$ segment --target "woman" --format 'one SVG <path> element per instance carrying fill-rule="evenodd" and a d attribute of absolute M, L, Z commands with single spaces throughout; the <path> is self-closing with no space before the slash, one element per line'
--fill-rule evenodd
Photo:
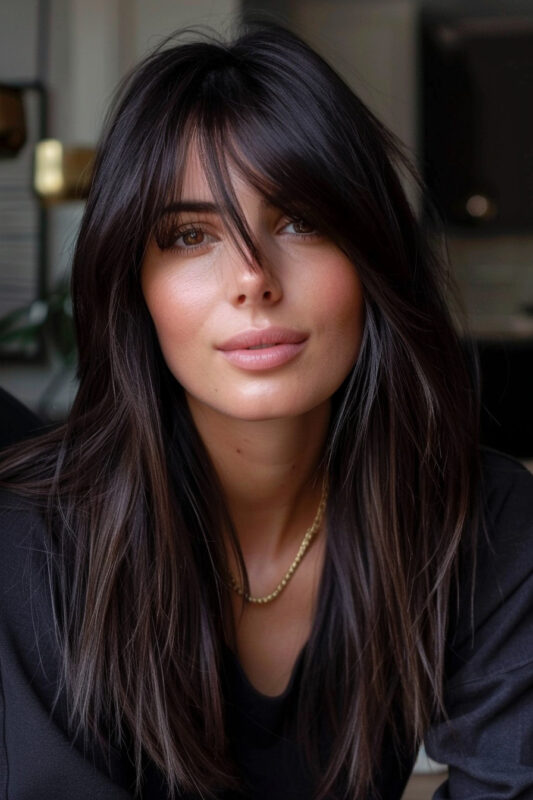
<path fill-rule="evenodd" d="M 157 51 L 134 71 L 121 91 L 101 142 L 73 265 L 73 298 L 79 348 L 79 392 L 65 426 L 9 453 L 1 475 L 11 492 L 4 501 L 2 646 L 8 798 L 179 797 L 400 798 L 422 736 L 427 735 L 431 754 L 450 765 L 450 777 L 438 797 L 524 797 L 533 794 L 531 635 L 531 476 L 511 459 L 478 452 L 476 390 L 445 303 L 449 280 L 413 215 L 397 175 L 405 160 L 392 138 L 330 68 L 298 38 L 274 26 L 249 31 L 231 44 L 193 40 Z"/>

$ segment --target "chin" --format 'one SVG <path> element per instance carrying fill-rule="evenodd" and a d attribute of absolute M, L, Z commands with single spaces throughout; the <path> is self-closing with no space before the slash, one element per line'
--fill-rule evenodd
<path fill-rule="evenodd" d="M 243 398 L 227 403 L 222 406 L 211 406 L 214 410 L 234 419 L 251 422 L 258 422 L 271 420 L 292 418 L 305 415 L 323 403 L 329 400 L 329 397 L 316 397 L 278 398 L 270 397 L 268 398 Z"/>

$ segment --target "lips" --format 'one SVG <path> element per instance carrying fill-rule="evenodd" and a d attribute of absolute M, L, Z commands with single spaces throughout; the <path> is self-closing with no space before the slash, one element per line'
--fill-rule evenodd
<path fill-rule="evenodd" d="M 304 332 L 292 329 L 273 327 L 260 330 L 252 329 L 241 333 L 231 338 L 218 347 L 222 356 L 234 366 L 247 371 L 259 371 L 268 370 L 280 367 L 293 360 L 302 350 L 305 346 L 309 335 Z"/>
<path fill-rule="evenodd" d="M 253 329 L 240 333 L 218 346 L 219 350 L 225 351 L 258 349 L 258 350 L 269 347 L 273 347 L 286 344 L 299 344 L 304 342 L 308 338 L 308 334 L 304 332 L 292 329 L 277 327 L 272 327 L 259 330 Z"/>

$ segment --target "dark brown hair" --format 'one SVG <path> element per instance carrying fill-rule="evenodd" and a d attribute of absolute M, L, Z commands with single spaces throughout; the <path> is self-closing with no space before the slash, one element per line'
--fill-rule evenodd
<path fill-rule="evenodd" d="M 346 796 L 364 798 L 375 776 L 385 735 L 392 730 L 397 749 L 414 752 L 434 714 L 442 712 L 442 682 L 449 602 L 461 542 L 475 527 L 478 465 L 476 388 L 447 308 L 451 279 L 408 204 L 399 175 L 407 163 L 398 144 L 331 68 L 299 38 L 276 26 L 262 26 L 227 44 L 208 37 L 168 44 L 143 61 L 122 86 L 99 147 L 94 179 L 75 251 L 72 288 L 79 353 L 79 391 L 65 426 L 12 451 L 2 470 L 3 482 L 46 498 L 57 631 L 63 657 L 62 679 L 70 700 L 71 722 L 85 730 L 105 731 L 116 741 L 133 738 L 139 783 L 144 755 L 154 762 L 172 787 L 209 793 L 239 781 L 228 750 L 220 675 L 221 649 L 229 600 L 220 528 L 230 522 L 216 475 L 192 421 L 183 393 L 164 363 L 140 288 L 139 267 L 164 205 L 177 194 L 191 136 L 198 144 L 213 189 L 242 247 L 261 260 L 233 193 L 227 166 L 236 165 L 273 204 L 312 223 L 339 246 L 357 268 L 365 295 L 365 329 L 358 362 L 335 396 L 325 459 L 330 483 L 327 550 L 315 623 L 305 654 L 298 706 L 299 739 L 317 778 L 317 799 L 341 781 Z M 334 735 L 326 759 L 318 751 L 318 724 L 326 719 Z"/>

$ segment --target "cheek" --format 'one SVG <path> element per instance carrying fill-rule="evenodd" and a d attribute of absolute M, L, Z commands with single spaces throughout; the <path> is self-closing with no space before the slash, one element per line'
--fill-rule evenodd
<path fill-rule="evenodd" d="M 158 289 L 145 295 L 148 307 L 158 333 L 161 338 L 171 335 L 185 341 L 199 328 L 201 317 L 201 303 L 188 300 L 179 290 L 171 288 L 159 287 Z"/>
<path fill-rule="evenodd" d="M 146 304 L 153 321 L 161 349 L 166 362 L 174 375 L 178 378 L 183 366 L 194 354 L 195 346 L 207 316 L 208 299 L 205 292 L 191 282 L 186 283 L 161 276 L 154 277 L 149 275 L 143 279 L 142 286 Z"/>
<path fill-rule="evenodd" d="M 332 357 L 353 364 L 359 351 L 364 325 L 364 298 L 362 286 L 354 267 L 342 257 L 339 262 L 332 264 L 327 278 L 316 292 L 316 296 L 320 303 L 320 321 L 324 334 L 328 339 Z"/>

